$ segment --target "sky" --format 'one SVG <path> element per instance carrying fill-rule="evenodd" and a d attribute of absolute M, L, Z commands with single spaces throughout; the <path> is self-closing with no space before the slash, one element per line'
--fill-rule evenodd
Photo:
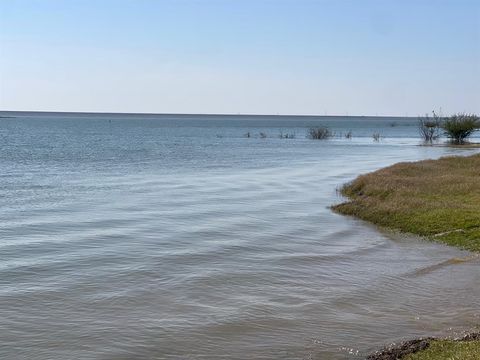
<path fill-rule="evenodd" d="M 456 112 L 480 112 L 480 0 L 172 0 L 0 0 L 0 110 L 166 113 L 292 114 L 305 115 L 421 115 L 436 109 L 446 115 Z"/>

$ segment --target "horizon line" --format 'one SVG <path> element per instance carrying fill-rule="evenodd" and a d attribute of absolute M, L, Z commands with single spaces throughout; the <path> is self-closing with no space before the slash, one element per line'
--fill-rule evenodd
<path fill-rule="evenodd" d="M 103 115 L 167 115 L 180 116 L 184 115 L 197 116 L 234 116 L 277 117 L 381 117 L 404 118 L 409 118 L 421 116 L 422 115 L 383 115 L 379 114 L 373 115 L 353 115 L 347 114 L 343 115 L 335 114 L 279 114 L 280 113 L 272 114 L 242 113 L 173 113 L 167 112 L 163 113 L 149 112 L 119 112 L 97 111 L 59 111 L 37 110 L 0 110 L 0 114 L 5 113 L 20 113 L 55 114 L 92 115 L 94 114 Z"/>

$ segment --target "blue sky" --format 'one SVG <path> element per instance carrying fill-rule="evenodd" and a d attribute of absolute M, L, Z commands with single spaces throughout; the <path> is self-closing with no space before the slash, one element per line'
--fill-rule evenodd
<path fill-rule="evenodd" d="M 90 111 L 123 112 L 299 114 L 419 115 L 441 107 L 444 113 L 463 111 L 480 113 L 480 0 L 196 0 L 101 0 L 22 0 L 14 1 L 0 0 L 0 110 Z"/>

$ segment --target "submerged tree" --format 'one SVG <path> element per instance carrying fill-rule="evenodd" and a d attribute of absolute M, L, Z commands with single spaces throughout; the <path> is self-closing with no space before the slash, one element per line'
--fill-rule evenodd
<path fill-rule="evenodd" d="M 289 133 L 284 133 L 283 130 L 279 130 L 279 138 L 288 139 L 294 139 L 296 137 L 296 133 L 295 132 Z"/>
<path fill-rule="evenodd" d="M 444 131 L 445 135 L 450 139 L 452 143 L 457 144 L 464 144 L 466 140 L 477 130 L 480 129 L 480 121 L 478 116 L 474 114 L 460 113 L 453 115 L 443 121 L 441 127 Z"/>
<path fill-rule="evenodd" d="M 418 125 L 419 129 L 420 135 L 425 142 L 431 143 L 439 138 L 441 121 L 440 123 L 440 116 L 433 110 L 431 118 L 427 113 L 424 117 L 420 117 Z"/>
<path fill-rule="evenodd" d="M 329 138 L 333 136 L 333 133 L 326 127 L 321 126 L 323 127 L 309 128 L 307 137 L 311 139 L 324 140 Z"/>

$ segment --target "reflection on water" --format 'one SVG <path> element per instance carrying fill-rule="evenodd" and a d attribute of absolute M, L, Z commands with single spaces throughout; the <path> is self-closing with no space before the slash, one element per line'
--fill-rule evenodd
<path fill-rule="evenodd" d="M 0 119 L 0 219 L 0 357 L 22 359 L 330 359 L 361 358 L 365 353 L 385 343 L 479 323 L 479 257 L 455 261 L 470 255 L 455 249 L 407 237 L 387 234 L 361 221 L 332 213 L 327 206 L 339 201 L 335 188 L 359 174 L 400 161 L 469 153 L 458 149 L 418 147 L 415 120 L 381 119 L 246 118 L 105 116 L 66 117 L 47 115 Z M 304 139 L 305 127 L 327 122 L 337 133 L 353 131 L 353 139 L 338 138 L 324 142 Z M 296 139 L 278 139 L 279 129 L 296 131 Z M 267 138 L 244 138 L 245 132 L 269 134 Z M 377 144 L 370 138 L 373 131 L 382 132 L 383 140 Z"/>

